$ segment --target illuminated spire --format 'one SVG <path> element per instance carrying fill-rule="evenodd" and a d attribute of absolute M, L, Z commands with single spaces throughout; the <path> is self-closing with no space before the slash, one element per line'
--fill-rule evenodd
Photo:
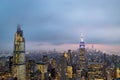
<path fill-rule="evenodd" d="M 83 42 L 84 42 L 83 34 L 81 32 L 80 41 Z"/>

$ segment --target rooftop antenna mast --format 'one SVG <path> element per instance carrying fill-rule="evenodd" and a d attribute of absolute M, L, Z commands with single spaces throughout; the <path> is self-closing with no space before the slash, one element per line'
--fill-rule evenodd
<path fill-rule="evenodd" d="M 84 42 L 83 34 L 81 32 L 80 37 L 80 41 L 83 42 Z"/>

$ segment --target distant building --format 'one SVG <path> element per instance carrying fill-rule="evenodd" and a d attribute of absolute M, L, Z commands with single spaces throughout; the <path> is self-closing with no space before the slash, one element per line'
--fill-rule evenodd
<path fill-rule="evenodd" d="M 81 34 L 81 38 L 79 50 L 80 51 L 79 56 L 79 66 L 80 72 L 80 76 L 77 77 L 81 77 L 81 79 L 85 78 L 86 80 L 87 76 L 87 72 L 86 74 L 87 67 L 86 60 L 85 47 L 85 43 L 82 35 Z M 79 72 L 79 70 L 77 71 Z M 79 75 L 79 73 L 77 74 Z"/>
<path fill-rule="evenodd" d="M 103 64 L 102 63 L 94 62 L 89 62 L 88 65 L 88 80 L 105 80 L 105 78 L 103 74 Z"/>
<path fill-rule="evenodd" d="M 37 62 L 36 65 L 37 66 L 36 77 L 37 80 L 48 80 L 47 70 L 48 66 L 48 63 L 46 62 Z"/>
<path fill-rule="evenodd" d="M 79 48 L 80 52 L 79 56 L 80 60 L 80 69 L 85 69 L 86 67 L 86 62 L 85 49 L 85 44 L 83 38 L 83 36 L 81 36 L 80 47 Z"/>
<path fill-rule="evenodd" d="M 49 60 L 47 55 L 43 55 L 42 62 L 48 62 Z"/>
<path fill-rule="evenodd" d="M 13 76 L 17 78 L 17 80 L 26 80 L 26 67 L 25 63 L 26 65 L 25 52 L 25 40 L 23 36 L 23 30 L 21 30 L 20 25 L 18 25 L 17 30 L 16 34 L 15 32 L 14 44 L 14 48 L 13 61 Z"/>
<path fill-rule="evenodd" d="M 116 78 L 119 78 L 120 80 L 120 66 L 117 66 L 116 69 Z"/>
<path fill-rule="evenodd" d="M 66 52 L 63 57 L 62 55 L 59 59 L 58 65 L 57 68 L 60 76 L 60 80 L 67 80 L 68 79 L 67 70 L 67 61 L 66 56 L 67 58 Z"/>
<path fill-rule="evenodd" d="M 73 70 L 72 66 L 67 66 L 67 70 L 68 78 L 71 79 L 73 78 Z"/>
<path fill-rule="evenodd" d="M 3 76 L 6 78 L 13 76 L 12 75 L 12 58 L 14 57 L 10 56 L 5 57 L 7 56 L 2 56 L 4 57 L 0 57 L 0 77 Z M 0 80 L 1 80 L 1 79 L 0 78 Z"/>
<path fill-rule="evenodd" d="M 70 65 L 72 65 L 72 53 L 70 49 L 69 49 L 67 53 L 65 52 L 64 54 L 67 60 L 67 64 Z"/>
<path fill-rule="evenodd" d="M 26 67 L 27 71 L 26 69 L 27 77 L 26 75 L 27 79 L 28 80 L 34 80 L 35 76 L 36 66 L 36 64 L 34 60 L 27 60 L 26 65 Z"/>

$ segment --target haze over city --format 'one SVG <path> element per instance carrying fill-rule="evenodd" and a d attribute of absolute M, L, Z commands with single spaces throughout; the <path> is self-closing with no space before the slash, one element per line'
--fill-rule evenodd
<path fill-rule="evenodd" d="M 120 9 L 119 0 L 98 0 L 100 1 L 92 0 L 93 1 L 87 0 L 82 1 L 78 0 L 73 0 L 75 1 L 69 0 L 62 0 L 58 1 L 54 0 L 49 0 L 45 1 L 39 0 L 34 1 L 32 0 L 22 0 L 18 1 L 14 0 L 7 0 L 2 1 L 4 0 L 0 1 L 0 39 L 0 50 L 9 50 L 13 51 L 13 47 L 14 35 L 18 24 L 20 24 L 24 32 L 24 36 L 26 40 L 26 50 L 53 50 L 54 48 L 58 51 L 64 51 L 68 49 L 70 49 L 74 50 L 78 48 L 79 48 L 80 36 L 81 32 L 84 36 L 84 40 L 86 44 L 86 47 L 92 48 L 91 47 L 93 43 L 95 49 L 98 49 L 107 52 L 113 51 L 117 53 L 117 55 L 120 50 Z"/>

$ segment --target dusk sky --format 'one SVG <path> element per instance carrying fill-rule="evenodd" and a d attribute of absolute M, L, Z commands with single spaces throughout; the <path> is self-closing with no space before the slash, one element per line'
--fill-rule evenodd
<path fill-rule="evenodd" d="M 17 25 L 20 24 L 22 29 L 24 32 L 24 36 L 26 40 L 26 47 L 28 50 L 33 49 L 42 49 L 47 50 L 56 48 L 58 51 L 67 49 L 72 48 L 72 49 L 79 48 L 80 36 L 81 32 L 83 34 L 85 39 L 85 43 L 90 46 L 89 44 L 93 44 L 96 45 L 95 48 L 101 49 L 104 47 L 105 50 L 111 49 L 120 50 L 120 4 L 120 0 L 0 0 L 0 50 L 6 50 L 10 49 L 13 50 L 13 47 L 14 35 L 16 31 Z"/>

